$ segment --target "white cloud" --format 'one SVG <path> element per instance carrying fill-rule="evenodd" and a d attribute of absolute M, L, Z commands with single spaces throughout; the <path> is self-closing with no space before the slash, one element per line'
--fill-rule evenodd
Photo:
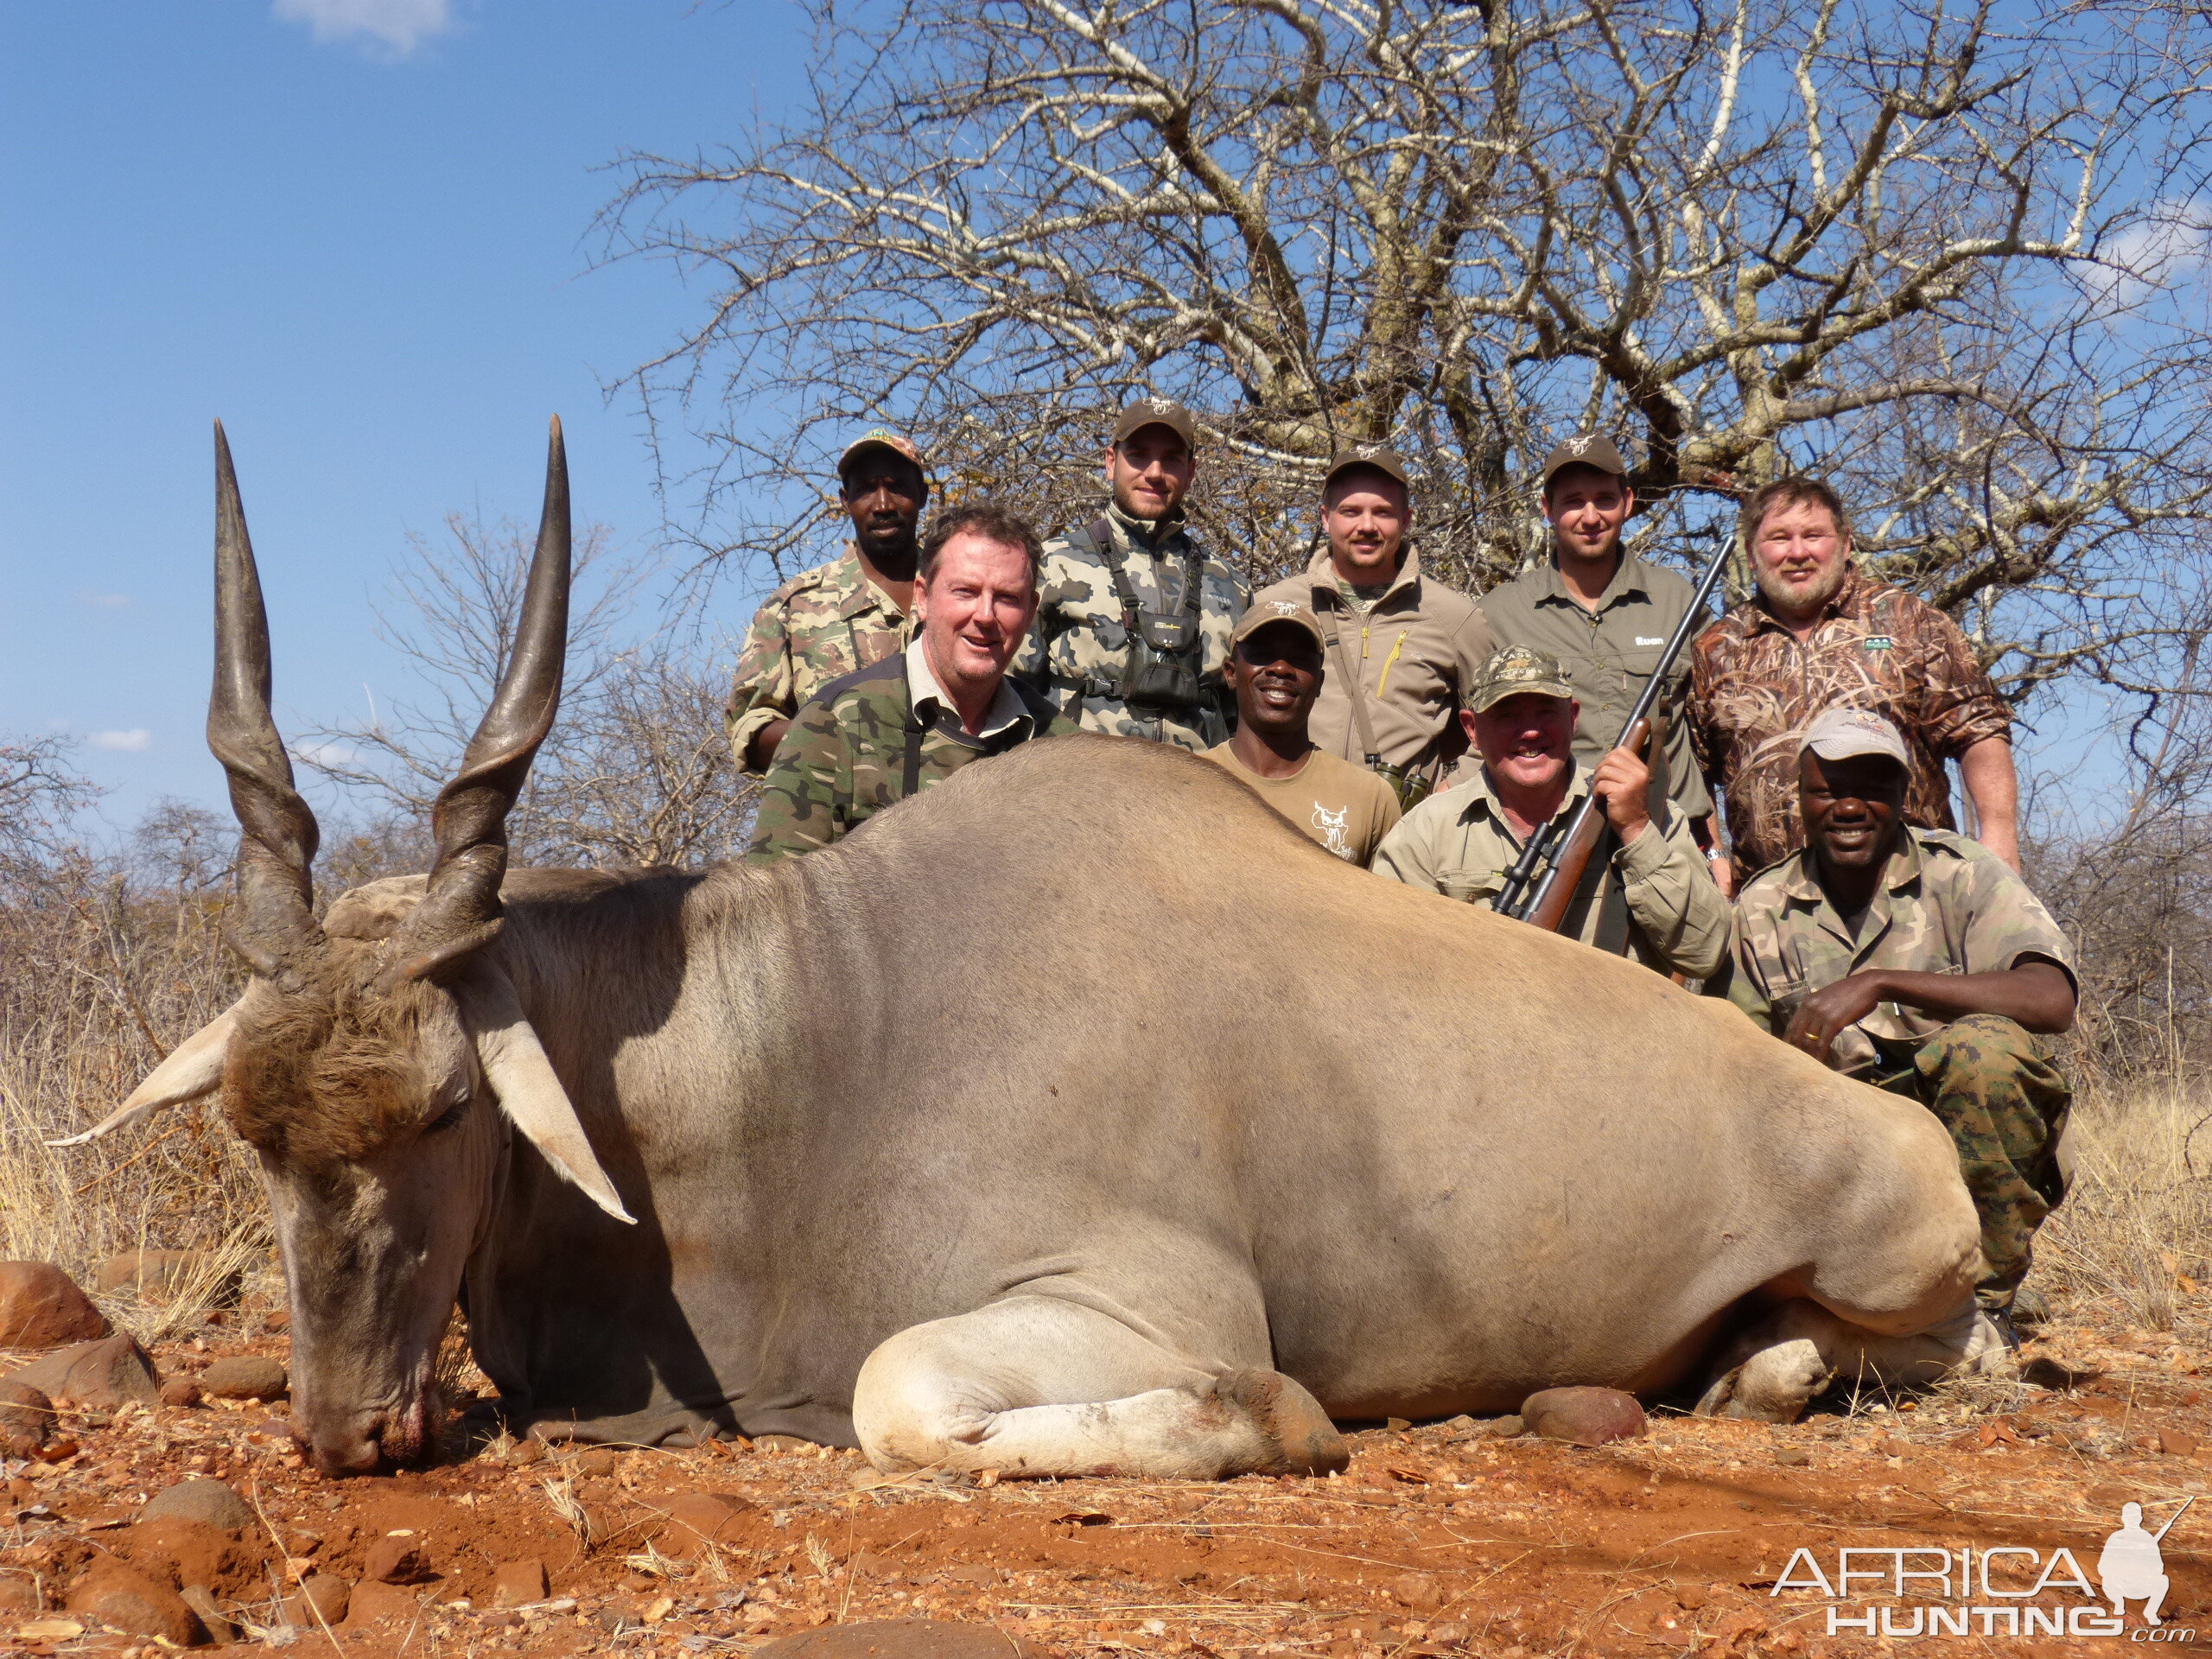
<path fill-rule="evenodd" d="M 107 730 L 91 733 L 88 741 L 94 748 L 105 751 L 135 753 L 145 752 L 152 747 L 151 733 L 144 728 L 121 730 Z"/>
<path fill-rule="evenodd" d="M 291 746 L 291 753 L 294 758 L 308 764 L 331 766 L 343 766 L 358 762 L 362 757 L 357 750 L 344 743 L 327 740 L 303 741 Z"/>
<path fill-rule="evenodd" d="M 308 24 L 317 42 L 329 43 L 364 39 L 377 43 L 396 56 L 406 56 L 423 40 L 445 33 L 454 25 L 450 0 L 273 0 L 272 15 L 279 20 Z"/>

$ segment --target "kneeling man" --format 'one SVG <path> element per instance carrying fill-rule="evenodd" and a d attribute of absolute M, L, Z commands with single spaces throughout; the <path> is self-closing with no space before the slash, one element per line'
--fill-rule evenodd
<path fill-rule="evenodd" d="M 1037 609 L 1040 543 L 1024 519 L 992 504 L 981 503 L 942 514 L 921 549 L 913 594 L 917 632 L 905 650 L 829 683 L 801 709 L 779 745 L 765 780 L 748 861 L 765 862 L 829 846 L 876 812 L 936 783 L 963 766 L 1036 737 L 1075 731 L 1039 694 L 1007 677 L 1005 671 L 1027 635 Z"/>
<path fill-rule="evenodd" d="M 2064 1194 L 2055 1152 L 2071 1095 L 2037 1037 L 2066 1032 L 2074 1021 L 2076 993 L 2066 938 L 2042 904 L 2003 861 L 1967 836 L 1909 825 L 1904 816 L 1910 779 L 1909 751 L 1897 729 L 1879 714 L 1838 708 L 1817 717 L 1802 738 L 1796 767 L 1806 846 L 1758 874 L 1740 892 L 1731 999 L 1775 1033 L 1829 1065 L 1923 1102 L 1949 1130 L 1981 1223 L 1986 1272 L 1976 1295 L 1986 1312 L 2005 1313 L 2027 1269 L 2034 1230 Z"/>
<path fill-rule="evenodd" d="M 1417 804 L 1384 840 L 1371 867 L 1378 873 L 1463 900 L 1486 904 L 1500 891 L 1529 836 L 1573 814 L 1584 797 L 1597 794 L 1612 833 L 1611 857 L 1593 853 L 1560 931 L 1614 955 L 1631 951 L 1649 966 L 1698 979 L 1716 973 L 1727 959 L 1731 923 L 1727 902 L 1707 871 L 1686 820 L 1662 798 L 1653 818 L 1648 767 L 1628 749 L 1613 750 L 1590 772 L 1579 766 L 1570 753 L 1580 709 L 1560 664 L 1543 652 L 1516 645 L 1491 656 L 1462 719 L 1483 764 L 1473 779 Z"/>
<path fill-rule="evenodd" d="M 1313 612 L 1294 601 L 1279 599 L 1249 608 L 1235 631 L 1224 678 L 1236 702 L 1239 722 L 1231 740 L 1203 753 L 1259 793 L 1272 808 L 1330 853 L 1365 868 L 1383 836 L 1400 821 L 1398 794 L 1376 773 L 1318 748 L 1310 739 L 1310 715 L 1324 680 L 1325 636 Z"/>

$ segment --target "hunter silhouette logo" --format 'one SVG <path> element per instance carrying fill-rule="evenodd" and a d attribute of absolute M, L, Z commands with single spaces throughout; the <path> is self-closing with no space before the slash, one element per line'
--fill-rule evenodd
<path fill-rule="evenodd" d="M 2124 1617 L 2127 1600 L 2143 1599 L 2142 1615 L 2147 1624 L 2160 1625 L 2159 1610 L 2171 1584 L 2164 1570 L 2161 1541 L 2195 1500 L 2192 1497 L 2153 1535 L 2141 1526 L 2141 1505 L 2130 1502 L 2122 1506 L 2120 1528 L 2109 1536 L 2100 1556 L 2097 1572 L 2106 1598 L 2116 1616 Z"/>

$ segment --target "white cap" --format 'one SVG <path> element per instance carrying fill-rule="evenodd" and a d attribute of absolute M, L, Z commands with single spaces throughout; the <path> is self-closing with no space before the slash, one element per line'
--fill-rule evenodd
<path fill-rule="evenodd" d="M 1829 709 L 1815 719 L 1803 733 L 1799 747 L 1800 754 L 1808 748 L 1824 760 L 1838 760 L 1854 757 L 1880 755 L 1910 767 L 1910 753 L 1897 728 L 1885 717 L 1871 711 L 1854 708 L 1840 707 Z"/>

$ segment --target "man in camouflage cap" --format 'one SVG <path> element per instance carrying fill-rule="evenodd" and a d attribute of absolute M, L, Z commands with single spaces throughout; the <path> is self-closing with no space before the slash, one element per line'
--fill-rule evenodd
<path fill-rule="evenodd" d="M 1893 724 L 1872 711 L 1838 707 L 1816 717 L 1802 737 L 1796 761 L 1805 847 L 1749 880 L 1739 896 L 1731 999 L 1774 1033 L 1827 1064 L 1923 1103 L 1950 1131 L 1981 1221 L 1986 1272 L 1977 1298 L 1993 1314 L 2008 1310 L 2029 1264 L 2032 1234 L 2065 1190 L 2055 1153 L 2071 1094 L 2038 1039 L 2071 1027 L 2076 993 L 2067 940 L 2042 904 L 2003 861 L 1972 839 L 1906 822 L 1912 753 Z"/>
<path fill-rule="evenodd" d="M 1033 621 L 1040 547 L 1027 523 L 1001 507 L 984 502 L 942 514 L 920 551 L 913 601 L 918 631 L 905 650 L 830 683 L 803 707 L 779 747 L 765 782 L 748 861 L 766 862 L 829 846 L 873 816 L 970 764 L 1040 736 L 1077 729 L 1005 671 Z"/>
<path fill-rule="evenodd" d="M 775 590 L 755 614 L 736 669 L 726 716 L 733 750 L 743 771 L 763 772 L 798 709 L 830 681 L 893 655 L 906 643 L 918 550 L 917 525 L 929 491 L 920 454 L 912 443 L 895 433 L 872 429 L 845 448 L 838 465 L 842 499 L 854 532 L 838 556 L 801 573 Z"/>
<path fill-rule="evenodd" d="M 1249 585 L 1232 566 L 1205 552 L 1186 526 L 1182 505 L 1195 474 L 1194 425 L 1187 410 L 1166 397 L 1138 397 L 1120 413 L 1103 460 L 1110 497 L 1103 512 L 1046 543 L 1037 625 L 1014 671 L 1086 730 L 1164 741 L 1199 753 L 1228 737 L 1228 704 L 1223 680 L 1233 629 L 1251 599 Z"/>
<path fill-rule="evenodd" d="M 1700 979 L 1719 970 L 1726 961 L 1731 926 L 1726 900 L 1707 873 L 1686 820 L 1651 786 L 1649 769 L 1632 752 L 1617 748 L 1587 772 L 1572 757 L 1578 706 L 1563 668 L 1555 659 L 1523 645 L 1495 652 L 1473 689 L 1463 720 L 1482 764 L 1472 778 L 1415 805 L 1378 848 L 1371 867 L 1376 873 L 1469 903 L 1491 903 L 1530 836 L 1571 818 L 1582 800 L 1594 792 L 1605 815 L 1614 850 L 1592 854 L 1560 931 L 1611 954 L 1630 954 L 1658 970 Z"/>

